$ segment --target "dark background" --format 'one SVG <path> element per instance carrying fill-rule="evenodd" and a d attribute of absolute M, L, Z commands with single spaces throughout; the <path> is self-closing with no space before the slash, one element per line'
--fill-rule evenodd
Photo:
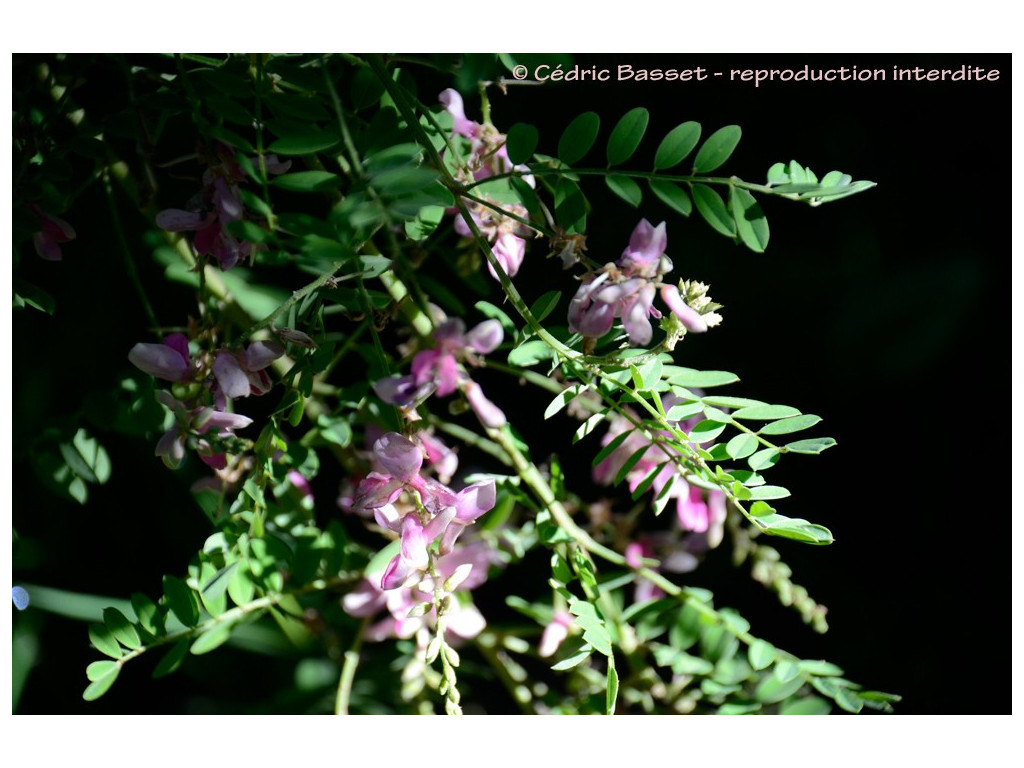
<path fill-rule="evenodd" d="M 899 713 L 1008 713 L 1010 709 L 1010 528 L 1000 416 L 1009 409 L 1010 57 L 986 55 L 576 55 L 579 66 L 691 69 L 882 67 L 999 68 L 998 82 L 934 82 L 730 83 L 724 78 L 685 83 L 589 82 L 509 87 L 507 96 L 492 95 L 492 119 L 499 128 L 524 120 L 540 128 L 540 152 L 553 154 L 562 128 L 582 110 L 602 116 L 602 139 L 621 114 L 639 105 L 652 112 L 647 138 L 630 167 L 646 167 L 661 136 L 681 121 L 698 120 L 707 134 L 728 123 L 741 125 L 744 139 L 721 173 L 761 182 L 770 164 L 795 159 L 820 175 L 834 168 L 879 185 L 868 192 L 814 209 L 787 200 L 761 199 L 772 230 L 767 254 L 755 254 L 713 232 L 696 214 L 684 220 L 648 194 L 637 213 L 610 196 L 598 179 L 584 187 L 598 213 L 589 219 L 588 254 L 602 262 L 618 258 L 638 217 L 667 222 L 674 276 L 710 282 L 714 299 L 726 305 L 722 327 L 680 345 L 679 364 L 732 370 L 743 380 L 724 392 L 792 405 L 825 418 L 822 427 L 839 445 L 817 457 L 792 457 L 774 470 L 774 481 L 794 491 L 778 510 L 831 528 L 837 543 L 825 549 L 775 542 L 810 595 L 829 607 L 830 633 L 818 637 L 728 561 L 727 545 L 710 557 L 691 582 L 714 589 L 717 604 L 735 606 L 751 621 L 753 633 L 806 658 L 828 658 L 860 684 L 904 696 Z M 84 508 L 56 499 L 38 484 L 17 450 L 45 420 L 80 408 L 83 383 L 103 386 L 128 367 L 124 356 L 146 324 L 112 244 L 99 197 L 94 220 L 74 219 L 79 240 L 66 246 L 62 264 L 27 263 L 23 274 L 59 296 L 58 316 L 23 311 L 14 318 L 14 521 L 19 537 L 13 580 L 120 597 L 135 591 L 157 592 L 161 573 L 178 573 L 209 530 L 187 493 L 188 479 L 168 480 L 145 443 L 104 435 L 116 476 Z M 16 618 L 36 623 L 41 652 L 17 710 L 24 713 L 233 711 L 261 696 L 262 676 L 287 685 L 293 664 L 222 649 L 157 683 L 129 667 L 106 697 L 92 705 L 81 702 L 85 665 L 96 658 L 81 623 L 31 611 Z M 540 293 L 556 264 L 533 256 L 544 248 L 534 246 L 516 283 Z M 127 476 L 160 483 L 160 497 L 124 498 Z M 168 288 L 159 317 L 179 315 L 188 295 Z M 143 280 L 159 281 L 159 269 L 140 260 Z M 255 661 L 260 671 L 250 679 L 236 671 Z M 467 114 L 479 119 L 477 101 L 467 94 Z M 329 487 L 318 503 L 331 505 Z"/>

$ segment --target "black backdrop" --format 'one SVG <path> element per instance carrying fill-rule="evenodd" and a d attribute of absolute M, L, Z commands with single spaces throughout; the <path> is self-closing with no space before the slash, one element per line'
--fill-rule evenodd
<path fill-rule="evenodd" d="M 580 68 L 665 68 L 710 70 L 811 68 L 982 67 L 1001 71 L 997 82 L 801 82 L 752 84 L 717 78 L 688 83 L 576 82 L 514 87 L 492 99 L 493 121 L 501 128 L 521 119 L 539 126 L 541 152 L 554 152 L 561 129 L 581 111 L 594 110 L 603 118 L 603 133 L 627 109 L 645 105 L 653 116 L 641 154 L 651 155 L 658 139 L 681 120 L 698 120 L 707 133 L 727 123 L 743 126 L 743 140 L 723 171 L 757 182 L 773 162 L 795 159 L 821 174 L 834 168 L 879 183 L 874 190 L 815 209 L 782 200 L 762 201 L 773 232 L 767 254 L 754 254 L 711 231 L 696 215 L 684 221 L 648 195 L 637 213 L 596 184 L 587 187 L 595 206 L 588 241 L 591 255 L 602 261 L 617 258 L 639 216 L 667 221 L 674 274 L 711 283 L 714 298 L 726 305 L 724 325 L 703 337 L 688 338 L 679 353 L 682 364 L 735 371 L 743 380 L 730 391 L 819 414 L 839 447 L 777 468 L 775 479 L 795 492 L 779 511 L 829 526 L 837 540 L 829 549 L 779 544 L 796 580 L 829 607 L 830 633 L 817 637 L 718 552 L 694 576 L 694 582 L 715 590 L 718 604 L 735 606 L 753 623 L 753 632 L 808 658 L 829 658 L 860 683 L 904 695 L 900 713 L 1006 713 L 1010 711 L 1010 549 L 1006 436 L 1009 432 L 1010 57 L 985 55 L 576 55 Z M 14 522 L 22 541 L 15 559 L 15 580 L 121 597 L 135 590 L 156 592 L 162 572 L 179 573 L 207 529 L 182 484 L 162 494 L 159 509 L 140 505 L 124 495 L 124 476 L 153 477 L 150 447 L 109 437 L 116 481 L 96 491 L 88 508 L 60 502 L 41 489 L 17 453 L 48 413 L 77 409 L 82 383 L 106 367 L 121 367 L 146 320 L 130 300 L 116 306 L 109 297 L 132 294 L 116 256 L 84 245 L 109 239 L 98 198 L 95 221 L 74 221 L 80 239 L 66 248 L 64 263 L 22 265 L 62 300 L 56 318 L 22 312 L 14 320 Z M 258 676 L 223 675 L 223 649 L 161 682 L 126 672 L 105 698 L 89 706 L 80 700 L 85 665 L 94 658 L 81 623 L 40 615 L 41 658 L 30 677 L 18 712 L 173 712 L 244 711 L 260 693 Z M 554 262 L 528 258 L 517 284 L 540 293 Z M 261 673 L 289 681 L 291 666 L 259 660 Z M 170 317 L 180 312 L 180 295 L 157 298 Z M 143 279 L 158 280 L 158 268 L 141 264 Z M 588 461 L 570 459 L 568 472 L 585 472 Z M 477 117 L 475 100 L 466 98 L 470 117 Z M 235 669 L 253 661 L 243 653 Z"/>

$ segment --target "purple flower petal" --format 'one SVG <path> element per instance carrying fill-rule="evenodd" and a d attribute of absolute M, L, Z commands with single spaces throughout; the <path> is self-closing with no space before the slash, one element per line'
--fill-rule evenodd
<path fill-rule="evenodd" d="M 249 378 L 235 354 L 226 350 L 222 350 L 216 356 L 213 367 L 213 371 L 222 392 L 229 398 L 238 398 L 248 396 L 251 391 L 251 384 Z"/>
<path fill-rule="evenodd" d="M 421 448 L 397 432 L 388 432 L 374 443 L 373 450 L 376 460 L 385 471 L 400 481 L 405 482 L 418 473 L 422 465 L 423 455 Z"/>
<path fill-rule="evenodd" d="M 482 515 L 493 508 L 496 502 L 496 489 L 494 480 L 492 479 L 469 486 L 458 493 L 457 511 L 456 518 L 463 523 L 469 523 L 473 522 Z"/>
<path fill-rule="evenodd" d="M 689 331 L 698 333 L 707 331 L 708 326 L 700 314 L 684 302 L 677 288 L 672 285 L 664 285 L 661 289 L 660 294 L 662 299 L 680 321 Z"/>
<path fill-rule="evenodd" d="M 157 344 L 147 343 L 138 343 L 129 352 L 128 357 L 130 362 L 144 372 L 155 377 L 174 382 L 182 381 L 188 378 L 189 370 L 189 363 L 187 355 L 183 357 L 176 347 L 166 343 Z"/>
<path fill-rule="evenodd" d="M 487 399 L 482 390 L 475 382 L 469 381 L 463 388 L 464 393 L 471 407 L 483 425 L 493 429 L 499 429 L 507 423 L 506 415 L 500 409 Z"/>
<path fill-rule="evenodd" d="M 267 367 L 275 360 L 283 355 L 285 350 L 278 342 L 272 340 L 252 342 L 247 348 L 244 355 L 244 367 L 249 371 L 259 371 Z"/>
<path fill-rule="evenodd" d="M 466 336 L 466 343 L 475 351 L 481 354 L 488 354 L 498 347 L 503 340 L 504 332 L 501 324 L 498 320 L 492 319 L 483 322 L 474 327 Z"/>
<path fill-rule="evenodd" d="M 171 232 L 193 231 L 198 230 L 208 223 L 207 217 L 199 213 L 177 209 L 167 209 L 158 213 L 155 220 L 158 227 Z"/>

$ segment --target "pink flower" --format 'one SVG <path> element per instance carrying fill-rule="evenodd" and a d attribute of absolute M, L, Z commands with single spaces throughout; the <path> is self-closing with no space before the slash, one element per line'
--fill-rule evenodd
<path fill-rule="evenodd" d="M 538 654 L 542 657 L 548 657 L 553 655 L 568 636 L 568 631 L 574 622 L 573 615 L 563 610 L 554 612 L 551 622 L 544 628 L 538 648 Z"/>
<path fill-rule="evenodd" d="M 499 346 L 503 338 L 503 328 L 497 320 L 488 320 L 479 324 L 467 333 L 461 319 L 442 319 L 434 333 L 435 347 L 418 352 L 412 362 L 411 373 L 405 376 L 394 376 L 374 382 L 373 389 L 382 400 L 404 408 L 413 405 L 434 393 L 440 396 L 448 396 L 460 388 L 465 393 L 468 401 L 483 423 L 497 428 L 505 423 L 504 414 L 483 396 L 482 390 L 460 369 L 460 360 L 477 364 L 477 355 L 487 354 Z"/>
<path fill-rule="evenodd" d="M 627 247 L 616 263 L 607 265 L 598 272 L 586 275 L 570 304 L 568 315 L 569 330 L 590 338 L 599 338 L 609 331 L 616 317 L 620 318 L 631 344 L 646 345 L 651 341 L 653 331 L 649 318 L 661 319 L 661 312 L 652 305 L 659 288 L 663 300 L 689 331 L 696 332 L 707 331 L 707 325 L 698 312 L 684 303 L 676 286 L 660 283 L 661 277 L 672 269 L 672 264 L 664 252 L 667 245 L 666 225 L 663 221 L 655 228 L 644 218 L 634 230 Z"/>
<path fill-rule="evenodd" d="M 43 228 L 33 236 L 33 244 L 38 255 L 45 260 L 58 261 L 62 259 L 61 243 L 70 242 L 76 238 L 75 230 L 69 223 L 53 215 L 46 213 L 36 204 L 30 204 L 30 208 L 40 220 Z"/>
<path fill-rule="evenodd" d="M 187 381 L 191 376 L 191 368 L 187 337 L 180 333 L 168 335 L 162 344 L 138 343 L 129 352 L 129 361 L 144 372 L 152 376 L 174 382 Z"/>
<path fill-rule="evenodd" d="M 251 394 L 261 395 L 269 391 L 272 386 L 271 379 L 264 369 L 284 353 L 284 349 L 277 341 L 255 341 L 248 346 L 244 352 L 236 352 L 225 349 L 218 352 L 214 360 L 213 371 L 221 391 L 226 396 L 232 398 L 246 397 Z"/>
<path fill-rule="evenodd" d="M 239 186 L 246 178 L 235 158 L 234 149 L 218 141 L 213 149 L 215 157 L 203 175 L 203 188 L 193 201 L 189 210 L 167 209 L 157 213 L 156 225 L 169 232 L 195 231 L 193 244 L 197 253 L 215 258 L 222 269 L 226 270 L 252 255 L 253 243 L 238 240 L 229 230 L 227 224 L 244 219 L 244 209 Z M 269 173 L 284 173 L 290 166 L 290 161 L 280 162 L 275 154 L 264 157 L 264 165 Z"/>
<path fill-rule="evenodd" d="M 440 555 L 449 555 L 462 530 L 494 506 L 496 499 L 494 480 L 474 484 L 456 493 L 443 484 L 419 474 L 424 458 L 421 448 L 401 434 L 390 432 L 378 439 L 373 446 L 374 463 L 384 472 L 372 472 L 359 484 L 351 504 L 352 511 L 371 510 L 378 524 L 401 535 L 401 551 L 389 562 L 381 581 L 382 588 L 388 590 L 406 586 L 423 578 L 429 566 L 428 548 L 440 538 L 438 549 Z M 404 491 L 414 494 L 419 502 L 416 508 L 409 507 L 402 513 L 393 505 Z"/>

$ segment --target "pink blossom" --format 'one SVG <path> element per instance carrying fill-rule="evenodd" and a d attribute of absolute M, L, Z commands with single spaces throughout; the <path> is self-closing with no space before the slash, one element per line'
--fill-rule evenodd
<path fill-rule="evenodd" d="M 661 319 L 661 312 L 652 305 L 660 286 L 661 298 L 687 329 L 693 332 L 707 331 L 707 325 L 699 313 L 684 302 L 676 286 L 660 283 L 661 277 L 672 269 L 672 264 L 664 252 L 667 245 L 666 225 L 663 221 L 655 228 L 644 218 L 631 233 L 629 244 L 615 264 L 609 264 L 597 272 L 586 275 L 570 304 L 568 316 L 570 330 L 590 338 L 599 338 L 609 331 L 616 317 L 620 318 L 631 344 L 644 346 L 651 341 L 653 331 L 650 318 Z"/>
<path fill-rule="evenodd" d="M 33 244 L 38 255 L 45 260 L 59 261 L 63 258 L 60 244 L 74 240 L 76 236 L 75 230 L 68 222 L 45 212 L 37 204 L 30 204 L 30 208 L 40 220 L 42 227 L 33 237 Z"/>
<path fill-rule="evenodd" d="M 573 615 L 563 610 L 554 612 L 551 620 L 543 631 L 538 648 L 538 654 L 542 657 L 548 657 L 553 655 L 568 636 L 569 628 L 573 626 L 574 620 Z"/>
<path fill-rule="evenodd" d="M 161 344 L 138 343 L 130 350 L 128 356 L 130 362 L 144 372 L 155 377 L 174 382 L 187 381 L 191 376 L 191 368 L 187 337 L 180 333 L 168 335 Z"/>

